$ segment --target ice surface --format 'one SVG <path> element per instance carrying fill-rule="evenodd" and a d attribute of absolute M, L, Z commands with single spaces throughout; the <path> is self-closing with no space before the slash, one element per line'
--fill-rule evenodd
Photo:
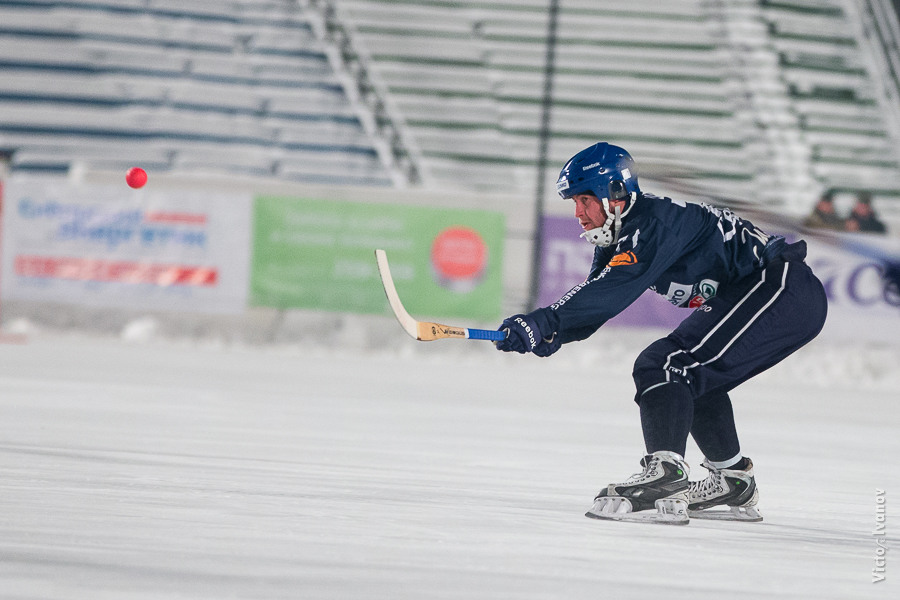
<path fill-rule="evenodd" d="M 732 394 L 744 449 L 755 461 L 765 522 L 757 524 L 698 521 L 679 528 L 589 520 L 583 516 L 599 487 L 639 470 L 642 442 L 630 379 L 630 365 L 644 341 L 639 334 L 600 334 L 549 359 L 502 355 L 483 342 L 447 341 L 424 344 L 397 337 L 381 348 L 239 347 L 137 338 L 126 341 L 74 335 L 35 334 L 26 345 L 0 345 L 0 599 L 224 599 L 723 598 L 742 591 L 755 598 L 898 598 L 900 577 L 900 446 L 896 351 L 812 347 Z M 876 553 L 876 487 L 886 490 L 886 581 L 872 584 Z M 693 445 L 686 458 L 695 466 L 702 459 Z"/>

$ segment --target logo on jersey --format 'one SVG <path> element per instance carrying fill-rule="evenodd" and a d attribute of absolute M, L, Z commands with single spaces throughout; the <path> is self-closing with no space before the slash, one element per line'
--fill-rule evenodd
<path fill-rule="evenodd" d="M 699 295 L 692 297 L 688 304 L 688 308 L 698 308 L 704 304 L 705 300 L 702 296 Z"/>
<path fill-rule="evenodd" d="M 682 284 L 671 282 L 668 290 L 665 295 L 666 299 L 675 306 L 684 306 L 689 300 L 693 291 L 694 285 Z"/>
<path fill-rule="evenodd" d="M 688 307 L 691 308 L 697 308 L 704 304 L 708 300 L 716 295 L 719 283 L 716 281 L 708 279 L 703 279 L 697 286 L 697 294 L 689 300 Z"/>
<path fill-rule="evenodd" d="M 698 286 L 698 290 L 701 296 L 706 300 L 710 299 L 716 295 L 719 282 L 709 279 L 705 279 L 700 282 Z"/>
<path fill-rule="evenodd" d="M 612 257 L 612 258 L 608 264 L 608 266 L 612 267 L 626 265 L 632 265 L 638 262 L 637 258 L 632 251 L 627 251 L 616 255 Z"/>

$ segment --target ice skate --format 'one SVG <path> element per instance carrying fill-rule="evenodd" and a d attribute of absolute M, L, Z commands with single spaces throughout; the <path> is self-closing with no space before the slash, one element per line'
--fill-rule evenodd
<path fill-rule="evenodd" d="M 760 521 L 764 519 L 756 507 L 758 500 L 758 490 L 755 483 L 752 461 L 748 459 L 746 469 L 717 469 L 709 464 L 708 460 L 702 463 L 709 471 L 709 475 L 706 479 L 690 483 L 688 494 L 689 498 L 689 516 L 701 519 L 748 521 Z"/>
<path fill-rule="evenodd" d="M 636 522 L 649 522 L 681 525 L 689 523 L 688 506 L 689 469 L 681 456 L 673 452 L 659 451 L 644 457 L 641 461 L 644 471 L 632 475 L 626 482 L 610 484 L 598 494 L 591 509 L 584 515 L 591 518 Z"/>

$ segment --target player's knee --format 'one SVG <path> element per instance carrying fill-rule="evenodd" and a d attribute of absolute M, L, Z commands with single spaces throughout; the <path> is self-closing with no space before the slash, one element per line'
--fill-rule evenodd
<path fill-rule="evenodd" d="M 667 376 L 669 364 L 671 357 L 680 351 L 680 347 L 671 339 L 667 337 L 654 342 L 640 353 L 635 361 L 632 374 L 636 390 L 635 401 L 639 402 L 642 393 L 651 387 L 670 381 L 671 376 Z"/>

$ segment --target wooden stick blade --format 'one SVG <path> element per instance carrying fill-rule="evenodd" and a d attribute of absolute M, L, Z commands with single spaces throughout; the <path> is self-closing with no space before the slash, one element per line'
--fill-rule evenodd
<path fill-rule="evenodd" d="M 495 341 L 505 339 L 507 332 L 457 327 L 429 322 L 420 322 L 416 320 L 407 312 L 400 299 L 394 283 L 385 251 L 381 249 L 376 249 L 375 254 L 379 272 L 387 299 L 396 318 L 406 332 L 415 339 L 421 341 L 430 341 L 449 338 L 476 339 Z"/>
<path fill-rule="evenodd" d="M 383 287 L 390 306 L 396 318 L 406 332 L 414 339 L 423 339 L 419 337 L 419 323 L 407 312 L 402 303 L 396 290 L 390 270 L 385 251 L 381 249 L 375 249 L 376 260 Z"/>

